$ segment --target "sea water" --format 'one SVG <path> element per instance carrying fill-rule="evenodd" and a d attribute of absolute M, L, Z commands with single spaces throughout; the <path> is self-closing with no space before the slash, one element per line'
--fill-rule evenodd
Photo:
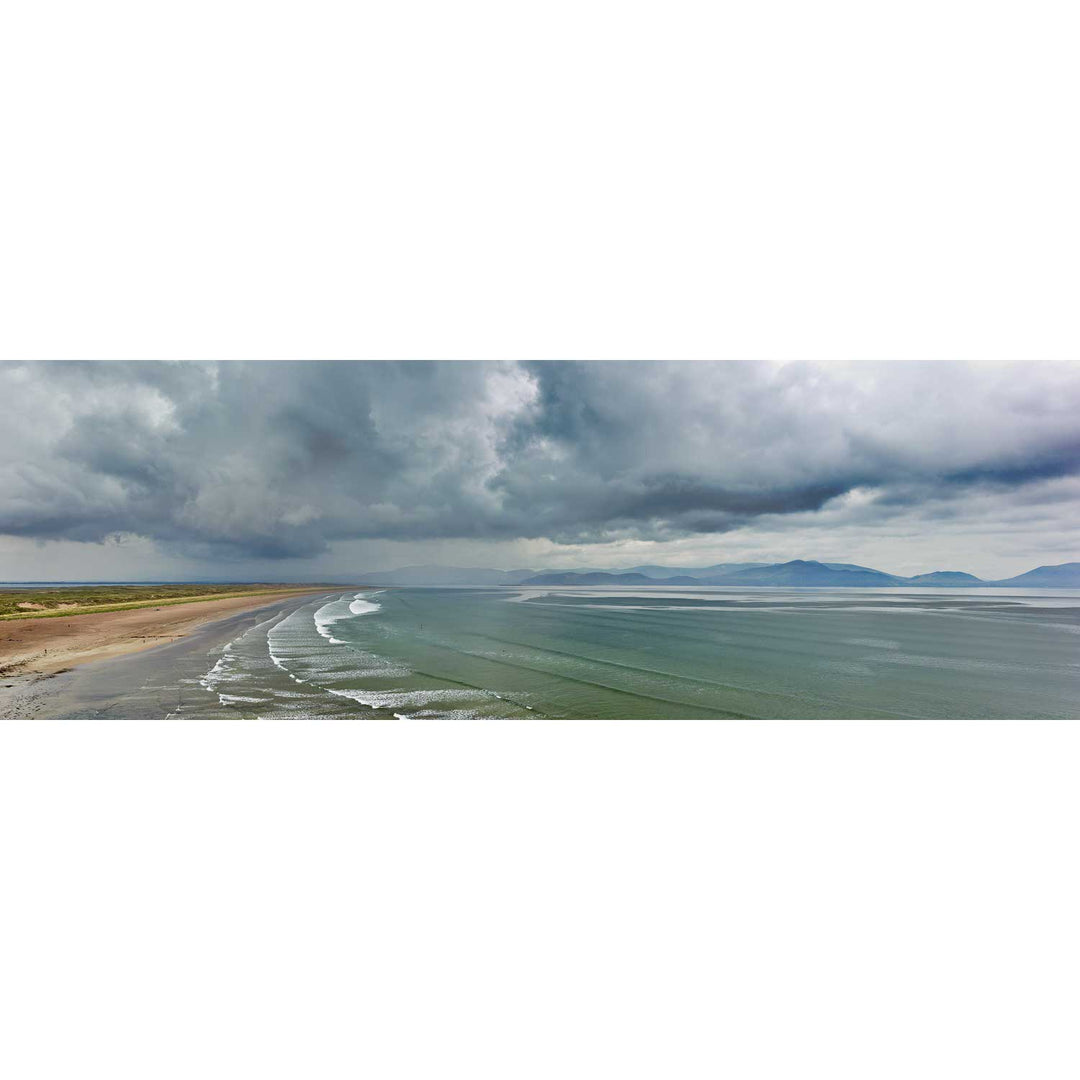
<path fill-rule="evenodd" d="M 185 717 L 453 719 L 778 718 L 1060 718 L 1080 716 L 1080 590 L 684 588 L 506 588 L 353 590 L 288 605 L 242 633 L 218 651 L 174 715 Z"/>

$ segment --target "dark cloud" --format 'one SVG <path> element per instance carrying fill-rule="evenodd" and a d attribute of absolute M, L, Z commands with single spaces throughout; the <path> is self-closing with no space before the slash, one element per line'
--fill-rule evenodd
<path fill-rule="evenodd" d="M 1080 370 L 1063 364 L 996 367 L 910 364 L 819 366 L 806 364 L 332 363 L 143 364 L 2 364 L 0 381 L 10 417 L 0 437 L 0 534 L 97 542 L 117 532 L 144 536 L 175 550 L 204 557 L 276 558 L 317 555 L 335 541 L 355 539 L 548 538 L 561 543 L 600 543 L 617 538 L 666 539 L 734 530 L 758 520 L 815 514 L 854 492 L 873 493 L 858 508 L 860 522 L 885 521 L 901 506 L 934 506 L 936 515 L 952 515 L 955 503 L 987 493 L 1015 492 L 1020 502 L 1043 481 L 1080 474 Z"/>

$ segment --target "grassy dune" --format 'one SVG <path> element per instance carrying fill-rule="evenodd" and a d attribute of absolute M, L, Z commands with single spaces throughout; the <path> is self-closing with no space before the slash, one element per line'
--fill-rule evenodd
<path fill-rule="evenodd" d="M 95 612 L 129 610 L 135 608 L 168 606 L 207 600 L 281 593 L 318 591 L 319 585 L 275 585 L 262 583 L 252 584 L 206 585 L 202 584 L 180 585 L 83 586 L 63 588 L 19 589 L 0 590 L 0 620 L 57 617 Z"/>

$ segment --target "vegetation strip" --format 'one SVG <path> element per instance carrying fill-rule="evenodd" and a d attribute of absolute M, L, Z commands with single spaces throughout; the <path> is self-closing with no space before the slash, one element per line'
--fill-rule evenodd
<path fill-rule="evenodd" d="M 200 602 L 271 595 L 308 593 L 320 591 L 321 586 L 287 587 L 225 591 L 187 595 L 163 594 L 137 599 L 101 603 L 89 602 L 70 607 L 56 607 L 40 609 L 16 607 L 18 603 L 64 602 L 63 598 L 55 596 L 55 592 L 67 592 L 63 590 L 52 591 L 46 596 L 39 592 L 19 590 L 0 594 L 0 621 L 64 617 L 87 614 L 169 606 Z"/>

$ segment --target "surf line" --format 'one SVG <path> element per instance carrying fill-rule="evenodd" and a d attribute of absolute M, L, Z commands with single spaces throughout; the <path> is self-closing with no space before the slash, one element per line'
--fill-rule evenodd
<path fill-rule="evenodd" d="M 364 596 L 373 594 L 358 593 L 353 596 L 345 612 L 336 607 L 346 603 L 346 598 L 343 597 L 325 604 L 313 613 L 313 618 L 317 632 L 332 644 L 338 645 L 348 643 L 335 637 L 329 629 L 336 622 L 355 616 L 373 613 L 382 609 L 381 605 L 363 599 Z"/>

